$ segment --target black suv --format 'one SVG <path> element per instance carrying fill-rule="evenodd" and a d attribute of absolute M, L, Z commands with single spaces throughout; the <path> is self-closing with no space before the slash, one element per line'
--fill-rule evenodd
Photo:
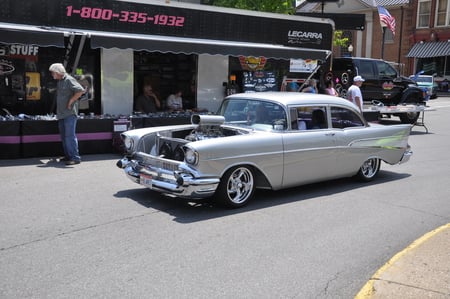
<path fill-rule="evenodd" d="M 415 82 L 406 77 L 400 76 L 394 67 L 384 60 L 367 58 L 353 57 L 347 57 L 343 58 L 334 58 L 332 64 L 332 72 L 327 75 L 327 79 L 333 79 L 336 89 L 342 97 L 346 97 L 347 90 L 352 84 L 353 77 L 359 75 L 366 79 L 361 88 L 364 102 L 378 101 L 386 105 L 392 106 L 393 105 L 411 104 L 424 105 L 424 99 L 423 90 L 417 86 Z M 420 113 L 404 113 L 398 115 L 403 123 L 415 123 Z"/>

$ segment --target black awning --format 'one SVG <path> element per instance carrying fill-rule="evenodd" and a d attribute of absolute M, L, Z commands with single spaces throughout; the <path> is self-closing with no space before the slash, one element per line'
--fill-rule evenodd
<path fill-rule="evenodd" d="M 450 56 L 450 42 L 446 41 L 441 41 L 437 42 L 422 42 L 414 44 L 409 53 L 405 57 L 427 58 L 445 56 Z"/>
<path fill-rule="evenodd" d="M 167 36 L 143 35 L 108 32 L 92 32 L 82 32 L 90 35 L 92 48 L 115 48 L 154 51 L 165 53 L 204 54 L 216 54 L 234 56 L 249 56 L 285 59 L 296 58 L 326 60 L 332 51 L 292 47 L 288 47 L 281 45 L 254 43 L 214 40 L 186 38 Z"/>
<path fill-rule="evenodd" d="M 24 25 L 14 24 L 0 23 L 0 42 L 8 44 L 23 44 L 43 46 L 49 46 L 64 47 L 64 31 L 58 30 L 51 28 Z"/>

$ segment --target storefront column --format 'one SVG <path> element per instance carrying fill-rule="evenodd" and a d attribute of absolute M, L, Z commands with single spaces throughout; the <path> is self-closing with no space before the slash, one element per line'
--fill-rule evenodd
<path fill-rule="evenodd" d="M 228 68 L 229 60 L 228 56 L 220 55 L 214 55 L 202 54 L 198 56 L 197 104 L 197 108 L 204 108 L 211 112 L 216 112 L 218 109 L 224 97 L 224 90 L 223 82 L 228 82 Z"/>
<path fill-rule="evenodd" d="M 102 105 L 102 114 L 119 115 L 128 115 L 132 114 L 133 108 L 133 91 L 134 61 L 133 50 L 128 49 L 124 50 L 120 49 L 101 49 L 101 83 Z"/>

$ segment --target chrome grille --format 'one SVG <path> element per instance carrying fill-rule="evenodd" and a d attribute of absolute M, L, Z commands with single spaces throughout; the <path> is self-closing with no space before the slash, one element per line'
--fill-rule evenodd
<path fill-rule="evenodd" d="M 149 166 L 153 168 L 157 168 L 172 171 L 178 170 L 178 166 L 179 162 L 175 161 L 170 161 L 165 159 L 155 158 L 146 156 L 141 158 L 143 158 L 143 164 L 147 166 Z"/>

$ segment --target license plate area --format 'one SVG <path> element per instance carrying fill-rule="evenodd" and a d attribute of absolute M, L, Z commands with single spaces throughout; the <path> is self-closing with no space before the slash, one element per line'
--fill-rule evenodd
<path fill-rule="evenodd" d="M 150 175 L 145 174 L 141 174 L 140 177 L 140 184 L 147 187 L 151 189 L 152 187 L 152 183 L 153 177 Z"/>

